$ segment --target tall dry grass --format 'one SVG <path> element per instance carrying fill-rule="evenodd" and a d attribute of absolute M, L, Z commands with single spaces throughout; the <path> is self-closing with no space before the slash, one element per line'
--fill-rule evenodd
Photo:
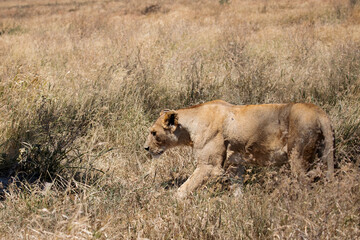
<path fill-rule="evenodd" d="M 0 204 L 0 236 L 4 239 L 134 239 L 138 238 L 165 239 L 353 239 L 360 237 L 360 186 L 359 182 L 360 126 L 360 3 L 354 0 L 318 1 L 273 1 L 269 0 L 197 1 L 87 1 L 19 1 L 0 2 L 0 155 L 1 177 L 16 177 L 4 192 L 4 199 Z M 290 176 L 288 166 L 278 169 L 249 169 L 242 196 L 236 199 L 222 182 L 214 180 L 185 200 L 180 202 L 173 197 L 176 187 L 191 174 L 196 164 L 189 149 L 173 149 L 158 160 L 148 160 L 142 148 L 147 129 L 163 108 L 178 108 L 218 98 L 237 104 L 251 104 L 277 102 L 313 102 L 326 110 L 333 122 L 336 136 L 337 175 L 334 182 L 324 182 L 319 172 L 320 180 L 308 186 L 303 186 Z"/>

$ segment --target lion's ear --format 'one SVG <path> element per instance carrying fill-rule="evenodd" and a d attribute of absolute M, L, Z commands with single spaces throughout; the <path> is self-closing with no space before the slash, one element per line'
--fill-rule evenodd
<path fill-rule="evenodd" d="M 178 113 L 176 111 L 172 110 L 167 110 L 169 111 L 164 111 L 163 127 L 166 129 L 171 129 L 175 130 L 178 125 Z"/>

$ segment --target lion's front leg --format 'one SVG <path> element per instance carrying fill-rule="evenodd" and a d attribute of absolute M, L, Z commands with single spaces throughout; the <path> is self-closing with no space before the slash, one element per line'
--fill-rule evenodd
<path fill-rule="evenodd" d="M 198 160 L 198 166 L 193 173 L 185 183 L 179 188 L 177 193 L 177 197 L 183 198 L 200 186 L 206 182 L 210 177 L 218 176 L 224 173 L 222 166 L 223 161 L 225 160 L 226 154 L 226 149 L 223 142 L 220 138 L 216 138 L 212 141 L 208 142 L 205 146 L 195 151 L 195 156 Z"/>
<path fill-rule="evenodd" d="M 242 195 L 243 185 L 243 177 L 245 170 L 243 164 L 242 156 L 241 156 L 239 152 L 232 151 L 231 146 L 228 150 L 228 157 L 224 166 L 225 171 L 229 178 L 231 178 L 231 183 L 230 189 L 234 196 L 238 197 Z"/>
<path fill-rule="evenodd" d="M 220 175 L 223 172 L 219 169 L 211 165 L 199 165 L 195 170 L 191 176 L 187 180 L 178 190 L 177 193 L 177 197 L 182 198 L 186 197 L 188 194 L 192 192 L 203 184 L 212 176 Z"/>

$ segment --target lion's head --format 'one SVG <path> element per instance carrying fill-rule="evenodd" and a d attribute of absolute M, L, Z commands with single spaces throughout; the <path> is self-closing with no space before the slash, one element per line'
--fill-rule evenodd
<path fill-rule="evenodd" d="M 164 110 L 160 113 L 160 117 L 156 121 L 149 129 L 149 134 L 145 143 L 144 147 L 146 151 L 147 151 L 155 158 L 159 157 L 167 149 L 179 145 L 179 135 L 180 137 L 178 126 L 178 115 L 176 111 L 172 110 Z"/>

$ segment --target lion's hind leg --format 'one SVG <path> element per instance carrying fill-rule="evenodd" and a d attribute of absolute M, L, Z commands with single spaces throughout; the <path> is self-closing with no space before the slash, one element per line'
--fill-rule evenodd
<path fill-rule="evenodd" d="M 302 182 L 308 182 L 306 174 L 309 171 L 311 163 L 314 161 L 316 154 L 318 137 L 318 133 L 313 130 L 307 130 L 297 134 L 294 134 L 295 138 L 289 139 L 288 146 L 288 153 L 291 170 L 293 176 L 297 178 Z"/>

